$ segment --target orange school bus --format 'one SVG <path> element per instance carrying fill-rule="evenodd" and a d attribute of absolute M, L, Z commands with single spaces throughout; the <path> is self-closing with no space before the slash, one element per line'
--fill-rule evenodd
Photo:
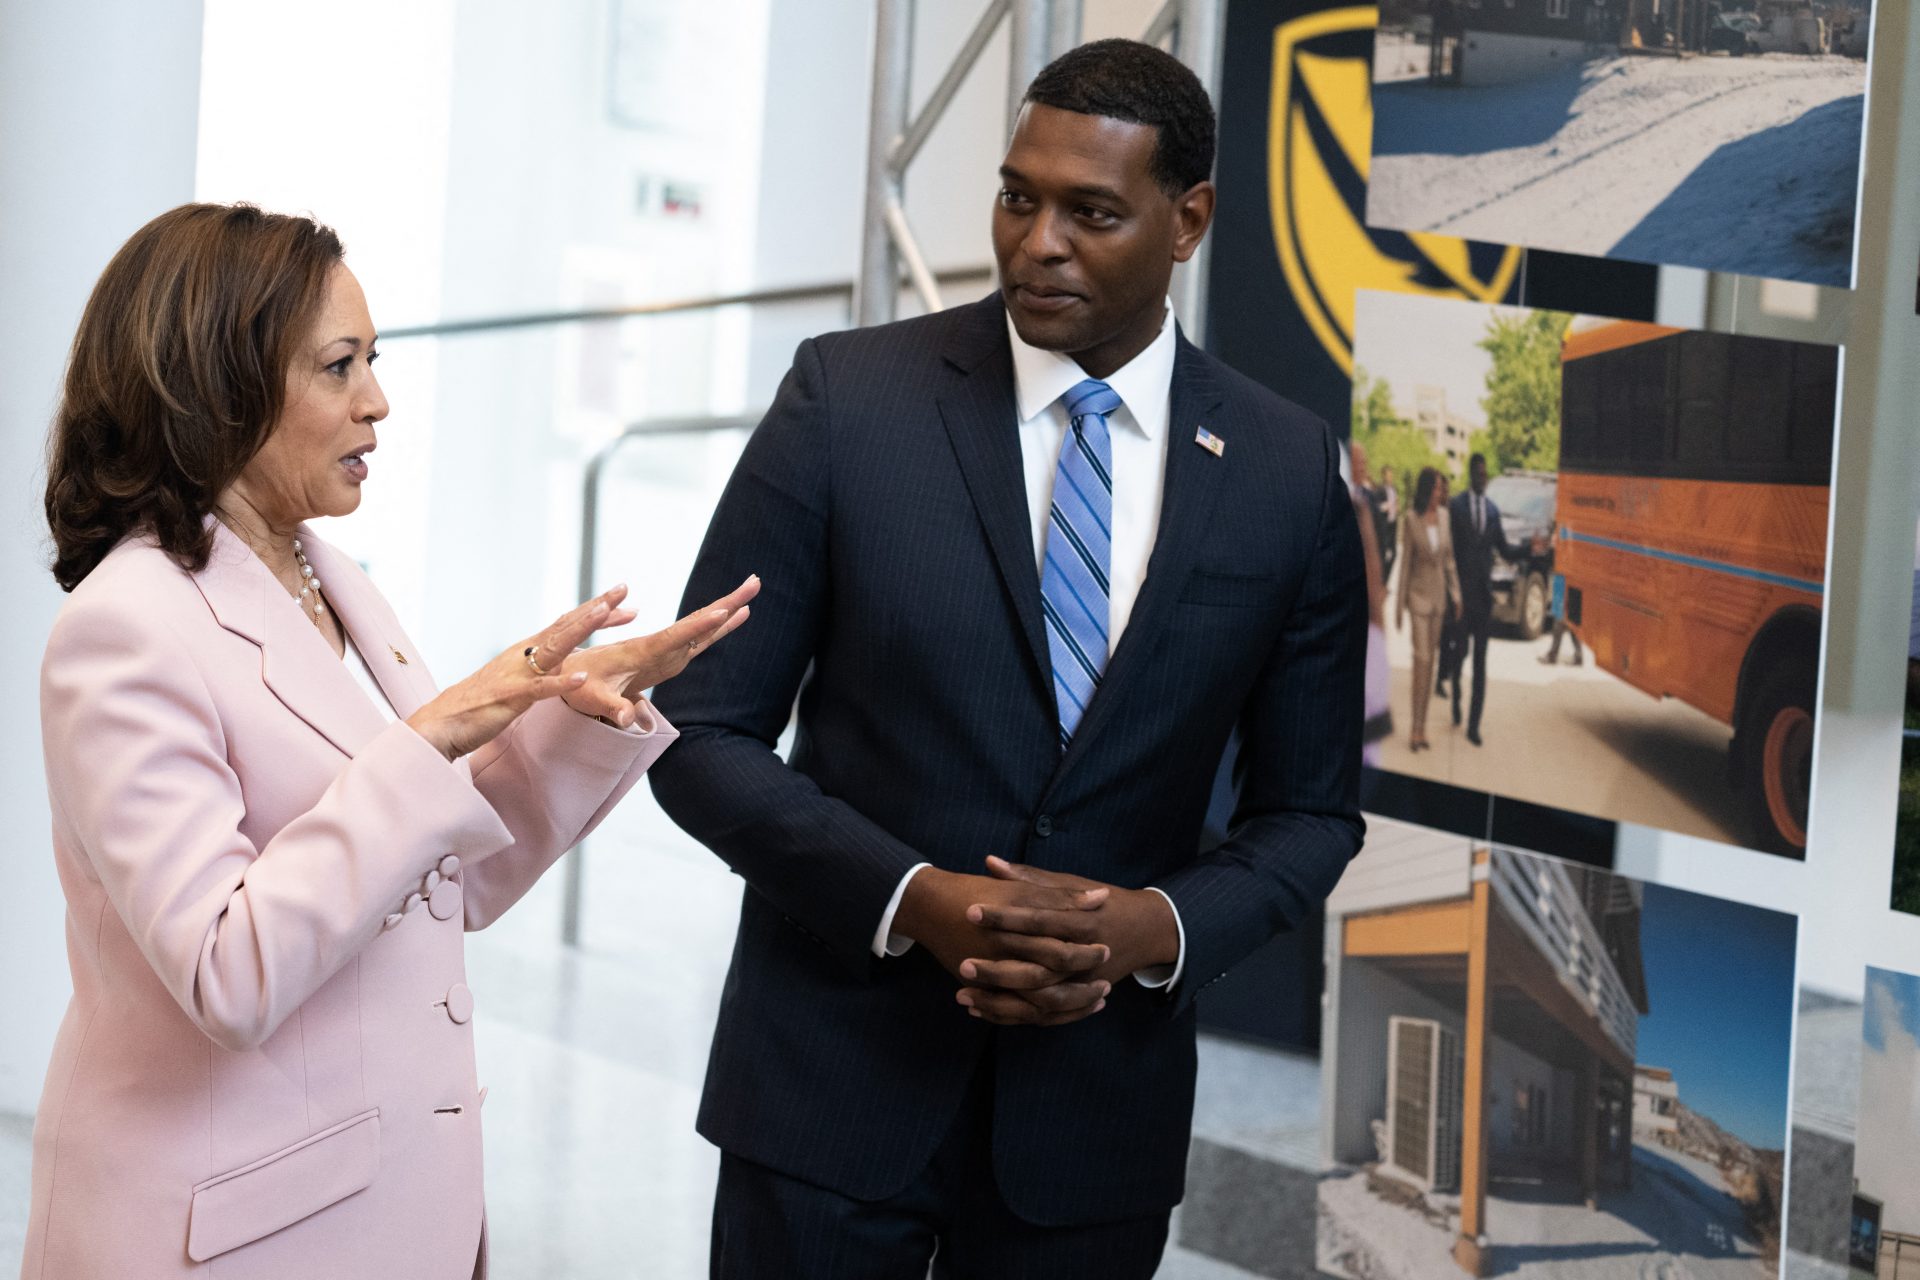
<path fill-rule="evenodd" d="M 1757 847 L 1798 856 L 1805 846 L 1823 596 L 1838 355 L 1837 348 L 1612 321 L 1568 334 L 1562 352 L 1562 415 L 1556 565 L 1565 618 L 1602 667 L 1651 697 L 1680 699 L 1732 728 L 1728 764 Z"/>

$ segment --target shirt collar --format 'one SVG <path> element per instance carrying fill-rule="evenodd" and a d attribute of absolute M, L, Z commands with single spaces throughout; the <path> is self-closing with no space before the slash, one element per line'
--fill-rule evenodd
<path fill-rule="evenodd" d="M 1120 397 L 1129 413 L 1118 415 L 1117 420 L 1131 419 L 1132 426 L 1151 440 L 1167 417 L 1175 355 L 1176 319 L 1169 299 L 1159 333 L 1145 349 L 1103 381 Z M 1009 314 L 1006 321 L 1012 351 L 1016 397 L 1021 422 L 1032 421 L 1089 375 L 1068 355 L 1033 347 L 1022 340 Z"/>

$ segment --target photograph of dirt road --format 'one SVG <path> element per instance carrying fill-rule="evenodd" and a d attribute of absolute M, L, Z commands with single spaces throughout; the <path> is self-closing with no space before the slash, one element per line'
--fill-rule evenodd
<path fill-rule="evenodd" d="M 1614 821 L 1637 823 L 1797 857 L 1804 852 L 1818 681 L 1838 349 L 1477 303 L 1363 291 L 1359 306 L 1351 429 L 1386 570 L 1386 649 L 1393 734 L 1377 745 L 1381 770 Z"/>
<path fill-rule="evenodd" d="M 1375 55 L 1373 161 L 1366 214 L 1370 225 L 1845 287 L 1850 284 L 1867 72 L 1869 0 L 1386 0 Z"/>
<path fill-rule="evenodd" d="M 1867 971 L 1850 1250 L 1853 1274 L 1880 1280 L 1909 1280 L 1920 1273 L 1920 1177 L 1915 1176 L 1915 1150 L 1920 1147 L 1920 977 L 1871 967 Z"/>
<path fill-rule="evenodd" d="M 1328 902 L 1322 1177 L 1318 1191 L 1318 1267 L 1348 1280 L 1444 1280 L 1495 1275 L 1523 1280 L 1761 1280 L 1779 1273 L 1797 927 L 1795 917 L 1383 820 Z"/>

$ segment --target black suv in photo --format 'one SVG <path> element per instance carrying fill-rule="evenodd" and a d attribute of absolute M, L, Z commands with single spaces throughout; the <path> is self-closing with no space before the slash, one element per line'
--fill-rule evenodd
<path fill-rule="evenodd" d="M 1554 557 L 1552 537 L 1558 477 L 1550 472 L 1510 471 L 1491 478 L 1486 493 L 1500 513 L 1506 541 L 1521 552 L 1522 560 L 1517 565 L 1495 556 L 1491 576 L 1494 622 L 1513 627 L 1523 639 L 1535 639 L 1547 630 L 1552 618 L 1551 591 Z"/>

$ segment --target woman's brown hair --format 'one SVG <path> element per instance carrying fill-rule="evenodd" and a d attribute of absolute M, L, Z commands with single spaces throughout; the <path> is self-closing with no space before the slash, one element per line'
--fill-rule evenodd
<path fill-rule="evenodd" d="M 72 348 L 62 400 L 50 433 L 45 508 L 54 543 L 53 575 L 70 592 L 128 533 L 147 533 L 187 571 L 204 569 L 213 541 L 205 516 L 262 445 L 284 407 L 287 370 L 319 311 L 329 273 L 344 254 L 335 232 L 310 218 L 269 213 L 249 204 L 188 204 L 162 214 L 137 231 L 108 264 L 88 300 Z"/>

